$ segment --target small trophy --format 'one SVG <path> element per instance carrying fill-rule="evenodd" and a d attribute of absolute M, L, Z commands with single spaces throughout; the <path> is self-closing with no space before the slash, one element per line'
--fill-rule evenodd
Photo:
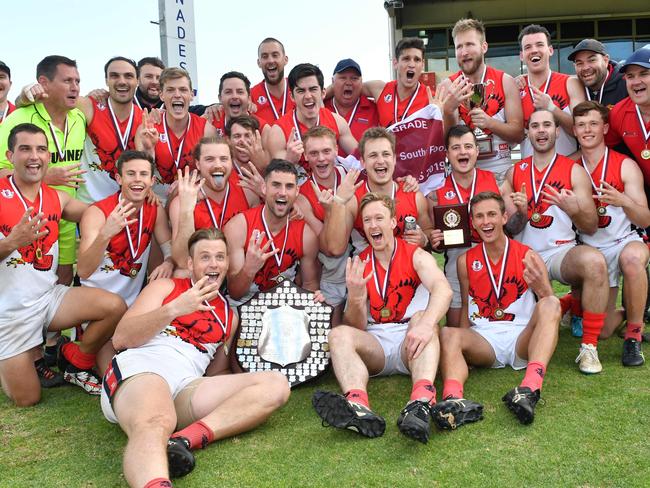
<path fill-rule="evenodd" d="M 476 137 L 479 150 L 479 159 L 485 159 L 496 155 L 493 148 L 492 137 L 484 132 L 483 130 L 476 126 L 473 130 Z M 473 85 L 473 92 L 469 100 L 470 109 L 476 108 L 480 108 L 484 110 L 485 96 L 485 83 L 477 83 Z"/>
<path fill-rule="evenodd" d="M 485 100 L 485 83 L 477 83 L 473 85 L 473 92 L 469 100 L 470 106 L 471 109 L 476 108 L 482 108 Z"/>

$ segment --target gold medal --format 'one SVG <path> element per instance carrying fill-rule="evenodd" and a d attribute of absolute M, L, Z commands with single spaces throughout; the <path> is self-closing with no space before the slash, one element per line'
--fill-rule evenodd
<path fill-rule="evenodd" d="M 500 320 L 501 319 L 505 316 L 505 313 L 503 309 L 501 308 L 496 308 L 494 311 L 494 316 L 495 318 Z"/>
<path fill-rule="evenodd" d="M 383 308 L 380 313 L 381 317 L 384 318 L 388 318 L 391 314 L 391 312 L 389 308 Z"/>
<path fill-rule="evenodd" d="M 41 247 L 37 247 L 35 250 L 35 254 L 38 261 L 42 260 L 43 256 L 42 250 Z"/>
<path fill-rule="evenodd" d="M 536 223 L 540 221 L 541 219 L 541 214 L 537 212 L 534 212 L 531 217 L 531 220 Z"/>
<path fill-rule="evenodd" d="M 606 207 L 602 206 L 600 206 L 597 208 L 597 212 L 599 216 L 605 216 L 607 213 Z"/>
<path fill-rule="evenodd" d="M 134 268 L 131 268 L 129 272 L 129 275 L 133 278 L 135 278 L 137 276 L 138 272 L 138 270 Z"/>
<path fill-rule="evenodd" d="M 650 149 L 646 148 L 645 149 L 641 151 L 641 158 L 645 160 L 646 160 L 650 159 Z"/>

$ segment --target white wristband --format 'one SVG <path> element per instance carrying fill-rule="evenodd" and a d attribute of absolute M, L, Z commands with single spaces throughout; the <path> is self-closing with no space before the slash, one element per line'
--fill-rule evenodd
<path fill-rule="evenodd" d="M 552 112 L 556 109 L 556 105 L 554 104 L 552 99 L 551 99 L 548 104 L 547 109 L 548 111 Z"/>

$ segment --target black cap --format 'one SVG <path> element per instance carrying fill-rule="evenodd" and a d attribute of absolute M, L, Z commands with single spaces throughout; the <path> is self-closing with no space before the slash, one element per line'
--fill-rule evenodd
<path fill-rule="evenodd" d="M 334 75 L 342 72 L 348 69 L 353 69 L 357 71 L 360 77 L 362 75 L 360 66 L 357 62 L 352 59 L 348 58 L 339 61 L 336 66 L 333 73 Z"/>
<path fill-rule="evenodd" d="M 574 48 L 572 52 L 568 56 L 568 60 L 573 61 L 578 52 L 583 51 L 591 51 L 603 55 L 608 55 L 603 44 L 597 40 L 593 39 L 584 39 L 577 44 Z"/>
<path fill-rule="evenodd" d="M 625 72 L 626 68 L 630 65 L 638 65 L 645 68 L 650 68 L 650 46 L 644 46 L 636 51 L 620 64 L 619 72 Z"/>
<path fill-rule="evenodd" d="M 8 76 L 10 79 L 11 77 L 11 72 L 9 67 L 2 61 L 0 61 L 0 70 L 1 72 L 5 72 Z"/>

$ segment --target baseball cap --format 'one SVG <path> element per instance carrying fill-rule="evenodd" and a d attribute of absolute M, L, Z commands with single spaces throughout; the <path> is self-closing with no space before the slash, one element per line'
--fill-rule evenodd
<path fill-rule="evenodd" d="M 597 40 L 593 39 L 584 39 L 577 44 L 572 51 L 568 56 L 568 60 L 573 61 L 578 52 L 586 50 L 586 51 L 590 51 L 604 55 L 608 55 L 603 44 Z"/>
<path fill-rule="evenodd" d="M 337 63 L 333 73 L 334 75 L 344 71 L 351 68 L 357 71 L 360 76 L 362 75 L 360 66 L 357 62 L 349 58 L 341 60 Z"/>
<path fill-rule="evenodd" d="M 630 65 L 638 65 L 645 68 L 650 68 L 650 46 L 644 46 L 633 53 L 625 60 L 621 64 L 619 68 L 619 72 L 625 72 L 626 68 Z"/>
<path fill-rule="evenodd" d="M 11 72 L 9 67 L 2 61 L 0 61 L 0 71 L 5 72 L 9 77 L 10 79 L 11 75 Z"/>

